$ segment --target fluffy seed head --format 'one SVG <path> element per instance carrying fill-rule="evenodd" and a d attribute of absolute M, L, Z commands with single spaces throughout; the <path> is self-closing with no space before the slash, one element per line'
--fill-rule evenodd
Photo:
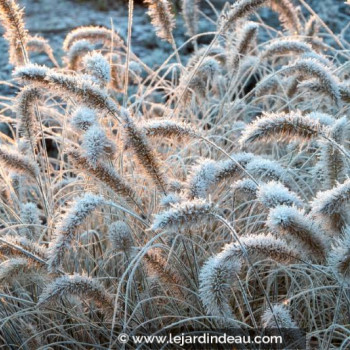
<path fill-rule="evenodd" d="M 172 43 L 172 32 L 175 26 L 175 22 L 170 5 L 168 0 L 143 0 L 148 6 L 149 10 L 148 13 L 151 18 L 153 26 L 155 27 L 157 34 L 160 38 Z"/>
<path fill-rule="evenodd" d="M 303 207 L 302 200 L 296 194 L 292 192 L 279 182 L 272 181 L 268 183 L 260 185 L 257 194 L 258 199 L 265 207 L 269 208 L 273 208 L 280 205 Z"/>
<path fill-rule="evenodd" d="M 86 80 L 82 77 L 70 75 L 62 73 L 58 73 L 45 67 L 41 67 L 36 65 L 29 65 L 15 70 L 14 76 L 21 79 L 26 82 L 31 82 L 47 88 L 65 98 L 71 99 L 73 97 L 79 102 L 93 109 L 103 110 L 116 115 L 118 114 L 119 108 L 117 104 L 111 99 L 105 91 L 91 81 Z"/>
<path fill-rule="evenodd" d="M 199 11 L 198 4 L 199 0 L 182 0 L 182 13 L 187 31 L 187 36 L 192 37 L 197 34 L 198 28 L 198 9 Z"/>
<path fill-rule="evenodd" d="M 318 214 L 329 216 L 336 213 L 339 213 L 350 200 L 350 178 L 341 184 L 339 184 L 335 187 L 331 189 L 326 191 L 322 191 L 318 192 L 315 199 L 311 202 L 312 212 Z"/>
<path fill-rule="evenodd" d="M 336 241 L 329 255 L 328 259 L 328 263 L 331 267 L 341 283 L 344 282 L 348 285 L 350 285 L 350 231 L 349 226 L 345 228 L 343 236 Z"/>
<path fill-rule="evenodd" d="M 137 159 L 146 172 L 153 180 L 159 189 L 161 191 L 165 194 L 166 183 L 164 174 L 161 170 L 161 164 L 157 156 L 149 144 L 146 136 L 142 129 L 139 128 L 135 123 L 127 110 L 123 110 L 122 115 L 124 123 L 124 133 L 126 140 L 126 144 L 131 146 Z"/>
<path fill-rule="evenodd" d="M 25 235 L 29 238 L 33 238 L 36 234 L 38 230 L 38 228 L 30 225 L 40 225 L 40 223 L 39 212 L 37 207 L 38 206 L 33 203 L 27 203 L 21 205 L 20 214 L 20 218 L 23 224 L 28 225 L 30 226 L 22 228 L 20 230 L 21 234 Z"/>
<path fill-rule="evenodd" d="M 286 114 L 284 113 L 279 114 L 273 113 L 266 113 L 261 117 L 257 119 L 248 126 L 243 133 L 240 142 L 242 146 L 258 141 L 266 141 L 275 140 L 279 135 L 279 139 L 289 141 L 293 139 L 297 139 L 302 141 L 306 141 L 319 136 L 325 131 L 319 122 L 307 116 L 303 116 L 299 111 Z"/>
<path fill-rule="evenodd" d="M 287 39 L 282 40 L 278 39 L 278 40 L 272 42 L 266 46 L 260 56 L 261 59 L 269 59 L 274 56 L 281 56 L 289 54 L 301 54 L 313 51 L 312 50 L 312 47 L 308 44 L 302 41 Z"/>
<path fill-rule="evenodd" d="M 151 137 L 166 137 L 174 139 L 181 139 L 191 137 L 196 138 L 199 134 L 199 132 L 193 128 L 190 124 L 183 122 L 178 122 L 173 120 L 167 119 L 152 119 L 144 122 L 140 125 L 140 129 L 144 132 L 146 136 Z"/>
<path fill-rule="evenodd" d="M 35 102 L 39 99 L 41 95 L 40 91 L 37 87 L 29 85 L 29 86 L 23 88 L 20 93 L 16 97 L 16 115 L 20 122 L 19 127 L 20 133 L 24 136 L 26 140 L 30 141 L 35 148 L 36 141 L 37 127 L 37 122 L 34 109 L 35 105 Z"/>
<path fill-rule="evenodd" d="M 253 176 L 263 180 L 264 179 L 268 181 L 274 180 L 275 181 L 285 182 L 288 177 L 287 171 L 276 161 L 271 160 L 260 157 L 255 157 L 252 161 L 247 164 L 246 168 L 247 172 Z"/>
<path fill-rule="evenodd" d="M 130 228 L 125 222 L 121 221 L 115 221 L 109 225 L 108 230 L 108 237 L 113 249 L 118 252 L 122 252 L 128 255 L 130 254 L 133 246 L 133 241 Z"/>
<path fill-rule="evenodd" d="M 32 161 L 28 158 L 14 151 L 10 150 L 5 146 L 0 146 L 0 163 L 6 167 L 12 170 L 12 171 L 27 175 L 28 176 L 35 179 L 39 172 L 38 168 L 36 163 Z"/>
<path fill-rule="evenodd" d="M 203 200 L 197 199 L 191 201 L 186 201 L 179 203 L 175 204 L 173 208 L 167 211 L 162 212 L 159 214 L 155 215 L 151 230 L 158 231 L 163 230 L 172 231 L 183 230 L 189 227 L 200 225 L 204 223 L 207 223 L 211 215 L 215 214 L 216 209 L 213 204 Z"/>
<path fill-rule="evenodd" d="M 93 46 L 89 41 L 85 40 L 81 40 L 74 42 L 74 43 L 70 48 L 68 52 L 67 51 L 66 60 L 67 68 L 71 70 L 78 70 L 79 66 L 79 62 L 81 61 L 81 58 L 89 52 L 93 51 Z"/>
<path fill-rule="evenodd" d="M 87 107 L 81 106 L 76 109 L 73 114 L 71 120 L 71 125 L 77 130 L 86 131 L 93 125 L 97 123 L 97 117 L 95 111 Z"/>
<path fill-rule="evenodd" d="M 50 245 L 49 269 L 52 271 L 57 271 L 61 266 L 65 253 L 70 247 L 76 231 L 94 211 L 100 206 L 104 204 L 105 200 L 100 196 L 95 195 L 91 193 L 86 193 L 84 196 L 75 200 L 58 225 L 55 231 L 55 240 Z"/>
<path fill-rule="evenodd" d="M 10 63 L 16 66 L 19 65 L 23 65 L 27 59 L 26 56 L 25 50 L 28 38 L 27 30 L 25 29 L 24 20 L 24 11 L 17 4 L 15 0 L 0 0 L 0 20 L 5 29 L 5 38 L 9 41 L 10 51 Z"/>
<path fill-rule="evenodd" d="M 89 300 L 94 302 L 96 306 L 104 310 L 109 314 L 113 311 L 113 301 L 112 297 L 99 282 L 89 277 L 78 275 L 66 275 L 56 279 L 45 288 L 40 296 L 37 307 L 45 307 L 56 303 L 60 303 L 65 296 L 72 296 L 77 297 L 82 301 Z"/>
<path fill-rule="evenodd" d="M 113 41 L 113 47 L 116 48 L 123 45 L 123 41 L 117 33 L 105 27 L 91 26 L 82 26 L 71 31 L 67 36 L 64 41 L 63 45 L 63 49 L 67 52 L 76 41 L 81 40 L 86 40 L 94 43 L 101 42 L 108 44 L 111 44 Z"/>
<path fill-rule="evenodd" d="M 258 186 L 255 182 L 250 179 L 243 179 L 235 182 L 232 186 L 235 196 L 235 198 L 239 197 L 241 200 L 241 196 L 242 197 L 247 200 L 251 200 L 256 198 L 257 192 L 259 187 Z"/>
<path fill-rule="evenodd" d="M 230 29 L 236 24 L 238 20 L 246 18 L 252 14 L 261 7 L 265 5 L 269 0 L 239 0 L 233 4 L 227 14 L 223 17 L 221 25 L 224 32 Z"/>
<path fill-rule="evenodd" d="M 219 316 L 226 318 L 232 317 L 232 313 L 229 302 L 230 285 L 233 285 L 235 280 L 241 269 L 240 259 L 226 259 L 222 253 L 210 258 L 201 269 L 199 277 L 199 295 L 202 302 L 208 315 Z"/>
<path fill-rule="evenodd" d="M 231 156 L 234 160 L 229 159 L 217 162 L 219 169 L 217 173 L 217 177 L 218 181 L 220 181 L 231 178 L 235 178 L 241 175 L 249 162 L 255 158 L 255 155 L 251 153 L 242 152 L 240 153 L 232 154 Z"/>
<path fill-rule="evenodd" d="M 341 96 L 339 87 L 339 83 L 336 78 L 329 70 L 326 66 L 322 65 L 321 63 L 314 59 L 301 59 L 292 64 L 284 68 L 283 73 L 287 75 L 296 74 L 301 78 L 306 79 L 313 78 L 317 79 L 334 102 L 335 102 L 336 106 L 340 106 L 341 102 Z"/>
<path fill-rule="evenodd" d="M 209 159 L 202 159 L 193 167 L 190 176 L 188 180 L 188 186 L 191 198 L 206 198 L 209 188 L 213 185 L 218 182 L 217 175 L 218 169 L 219 167 L 217 162 L 213 160 Z"/>
<path fill-rule="evenodd" d="M 312 255 L 315 260 L 324 260 L 327 249 L 327 243 L 323 235 L 320 227 L 310 218 L 306 216 L 303 211 L 291 206 L 282 205 L 270 210 L 270 211 L 267 223 L 270 229 L 283 235 L 288 235 L 293 241 L 298 242 L 301 249 L 306 249 Z"/>
<path fill-rule="evenodd" d="M 48 40 L 36 35 L 37 36 L 32 36 L 28 38 L 27 44 L 26 47 L 28 51 L 37 52 L 42 53 L 40 52 L 44 52 L 50 59 L 54 64 L 58 65 L 54 56 L 53 50 L 48 41 Z"/>
<path fill-rule="evenodd" d="M 68 155 L 73 162 L 76 168 L 87 173 L 92 176 L 96 179 L 101 183 L 109 188 L 117 194 L 123 196 L 127 199 L 129 199 L 137 205 L 140 205 L 139 195 L 138 197 L 135 192 L 129 184 L 117 173 L 115 169 L 102 162 L 98 162 L 95 167 L 91 165 L 87 158 L 82 155 L 82 152 L 74 148 L 70 148 L 67 152 Z"/>
<path fill-rule="evenodd" d="M 298 17 L 298 11 L 290 0 L 271 0 L 270 6 L 272 10 L 278 13 L 280 21 L 285 29 L 289 31 L 290 34 L 297 34 L 301 32 L 301 25 L 300 21 Z"/>
<path fill-rule="evenodd" d="M 296 324 L 292 319 L 290 315 L 289 311 L 285 305 L 281 304 L 276 304 L 272 306 L 272 311 L 270 308 L 266 309 L 262 316 L 262 324 L 264 328 L 268 328 L 272 329 L 277 328 L 297 328 Z M 277 325 L 276 323 L 277 320 Z"/>
<path fill-rule="evenodd" d="M 85 55 L 83 58 L 83 63 L 86 70 L 100 81 L 101 81 L 102 86 L 103 86 L 109 83 L 111 79 L 110 67 L 109 63 L 105 57 L 101 54 L 96 52 L 93 52 L 93 53 Z"/>
<path fill-rule="evenodd" d="M 107 155 L 112 156 L 115 152 L 115 146 L 107 137 L 105 132 L 99 125 L 95 124 L 89 128 L 83 136 L 82 145 L 83 154 L 90 163 L 92 167 L 96 168 L 97 164 L 101 159 Z"/>

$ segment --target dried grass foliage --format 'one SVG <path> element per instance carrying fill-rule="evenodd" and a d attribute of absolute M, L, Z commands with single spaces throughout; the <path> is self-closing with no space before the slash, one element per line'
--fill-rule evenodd
<path fill-rule="evenodd" d="M 162 329 L 210 328 L 243 325 L 250 327 L 300 327 L 307 330 L 315 348 L 346 348 L 348 344 L 348 302 L 350 279 L 350 256 L 349 107 L 348 52 L 339 48 L 339 39 L 329 33 L 313 13 L 306 19 L 290 0 L 238 0 L 216 20 L 218 29 L 209 46 L 200 46 L 197 39 L 203 14 L 198 1 L 183 0 L 182 12 L 190 41 L 178 50 L 172 34 L 177 20 L 170 1 L 146 1 L 156 34 L 175 50 L 172 57 L 156 69 L 145 65 L 115 31 L 105 27 L 88 26 L 75 29 L 68 34 L 63 44 L 63 65 L 59 67 L 52 49 L 44 38 L 30 36 L 25 29 L 23 12 L 13 0 L 0 0 L 0 19 L 9 42 L 17 95 L 5 101 L 0 117 L 11 132 L 0 135 L 0 274 L 1 299 L 0 342 L 25 349 L 52 348 L 65 344 L 73 349 L 90 348 L 97 344 L 102 349 L 116 348 L 119 332 L 153 334 Z M 272 30 L 254 16 L 264 6 L 276 11 L 284 30 Z M 31 51 L 45 52 L 53 63 L 51 67 L 39 66 L 30 60 Z M 181 52 L 186 45 L 194 51 L 186 64 Z M 269 32 L 271 40 L 261 41 Z"/>

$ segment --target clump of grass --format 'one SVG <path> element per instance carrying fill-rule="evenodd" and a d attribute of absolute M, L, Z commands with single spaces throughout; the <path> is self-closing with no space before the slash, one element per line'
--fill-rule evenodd
<path fill-rule="evenodd" d="M 350 97 L 346 35 L 333 34 L 323 22 L 303 1 L 298 8 L 289 0 L 240 0 L 222 9 L 208 1 L 209 10 L 204 10 L 197 0 L 183 0 L 181 13 L 174 14 L 171 1 L 146 1 L 157 36 L 167 42 L 164 47 L 173 49 L 168 59 L 147 66 L 130 48 L 136 45 L 133 1 L 129 2 L 128 36 L 125 41 L 118 34 L 120 28 L 117 22 L 112 27 L 85 26 L 69 31 L 63 43 L 63 57 L 58 57 L 45 38 L 30 35 L 25 29 L 24 13 L 13 0 L 0 0 L 0 19 L 9 42 L 10 60 L 14 66 L 13 97 L 2 98 L 0 145 L 0 213 L 1 345 L 12 348 L 119 348 L 118 336 L 122 333 L 151 336 L 163 331 L 184 333 L 205 327 L 210 331 L 230 327 L 278 329 L 291 344 L 303 339 L 297 327 L 305 328 L 311 340 L 318 339 L 317 348 L 347 348 L 348 303 L 349 267 L 349 144 L 348 104 Z M 268 7 L 278 15 L 282 27 L 273 28 L 259 16 L 261 7 Z M 176 15 L 185 17 L 186 37 L 174 37 Z M 34 51 L 48 55 L 54 68 L 36 65 Z M 202 31 L 210 21 L 212 29 Z"/>

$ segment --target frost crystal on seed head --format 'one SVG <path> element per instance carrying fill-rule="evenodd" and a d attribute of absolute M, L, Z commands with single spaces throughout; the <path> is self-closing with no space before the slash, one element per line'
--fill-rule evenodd
<path fill-rule="evenodd" d="M 287 307 L 282 304 L 277 304 L 272 306 L 272 310 L 269 308 L 263 313 L 262 318 L 263 327 L 266 328 L 277 328 L 279 327 L 284 328 L 297 328 L 296 324 L 292 319 L 288 310 Z M 277 319 L 277 323 L 276 325 L 276 321 Z"/>
<path fill-rule="evenodd" d="M 249 199 L 253 199 L 257 196 L 256 195 L 258 189 L 258 185 L 255 182 L 250 179 L 243 179 L 235 182 L 232 186 L 232 188 L 236 197 L 238 194 L 242 195 L 242 194 Z"/>
<path fill-rule="evenodd" d="M 170 193 L 162 198 L 160 204 L 164 207 L 169 207 L 174 204 L 181 202 L 182 198 L 181 197 L 178 193 L 173 193 L 175 192 L 171 193 Z"/>
<path fill-rule="evenodd" d="M 22 223 L 28 225 L 39 225 L 40 223 L 39 214 L 37 206 L 33 203 L 27 203 L 21 205 L 20 216 Z M 22 235 L 23 234 L 28 236 L 28 238 L 33 238 L 33 234 L 35 234 L 37 230 L 38 229 L 34 226 L 30 226 L 28 227 L 19 228 Z"/>
<path fill-rule="evenodd" d="M 66 59 L 68 68 L 72 70 L 77 70 L 81 57 L 85 54 L 93 50 L 93 46 L 89 41 L 85 40 L 80 40 L 75 42 L 69 50 Z"/>
<path fill-rule="evenodd" d="M 31 79 L 40 77 L 40 79 L 44 80 L 49 70 L 49 68 L 45 66 L 43 66 L 36 64 L 28 64 L 25 66 L 19 67 L 14 70 L 13 76 L 16 78 L 25 79 L 30 81 Z"/>
<path fill-rule="evenodd" d="M 130 229 L 128 225 L 122 221 L 116 221 L 112 223 L 111 223 L 108 228 L 108 236 L 112 246 L 114 250 L 123 252 L 126 254 L 130 253 L 131 250 L 133 245 L 133 242 Z"/>
<path fill-rule="evenodd" d="M 274 161 L 260 157 L 255 157 L 251 162 L 250 161 L 246 167 L 247 172 L 254 176 L 261 178 L 265 178 L 270 180 L 281 181 L 285 181 L 287 177 L 287 173 L 285 169 L 278 163 Z"/>
<path fill-rule="evenodd" d="M 314 259 L 323 261 L 325 257 L 328 244 L 326 238 L 318 224 L 309 217 L 305 215 L 304 211 L 292 206 L 281 205 L 271 209 L 268 217 L 267 224 L 270 229 L 280 234 L 285 234 L 297 243 L 298 243 L 301 249 L 306 249 L 312 254 Z"/>
<path fill-rule="evenodd" d="M 205 263 L 200 272 L 199 279 L 199 295 L 208 315 L 227 317 L 232 317 L 232 312 L 229 303 L 229 299 L 230 285 L 234 282 L 236 275 L 240 272 L 241 266 L 240 259 L 223 261 L 224 260 L 221 254 L 217 254 L 219 255 L 212 257 Z"/>
<path fill-rule="evenodd" d="M 100 158 L 108 154 L 114 153 L 115 149 L 112 143 L 107 137 L 103 129 L 99 125 L 95 124 L 89 128 L 86 132 L 83 137 L 82 145 L 83 153 L 92 166 L 95 168 Z"/>
<path fill-rule="evenodd" d="M 350 226 L 345 228 L 343 236 L 336 241 L 331 252 L 330 253 L 328 259 L 328 263 L 330 267 L 331 267 L 341 283 L 344 282 L 348 285 L 350 285 Z"/>
<path fill-rule="evenodd" d="M 316 197 L 311 203 L 313 213 L 318 214 L 331 215 L 335 213 L 339 213 L 343 208 L 350 200 L 350 178 L 343 183 L 329 190 L 317 193 Z"/>
<path fill-rule="evenodd" d="M 265 47 L 263 52 L 261 54 L 261 58 L 267 58 L 269 59 L 275 55 L 284 55 L 292 53 L 292 54 L 301 53 L 306 53 L 312 51 L 312 47 L 308 44 L 302 41 L 301 41 L 289 39 L 280 40 L 282 39 L 277 39 Z"/>
<path fill-rule="evenodd" d="M 76 230 L 80 227 L 91 213 L 106 202 L 103 197 L 91 193 L 87 193 L 83 196 L 75 200 L 75 201 L 62 218 L 55 231 L 55 240 L 51 242 L 49 250 L 50 251 L 49 264 L 50 271 L 56 271 L 61 266 L 66 250 L 70 248 Z"/>
<path fill-rule="evenodd" d="M 100 80 L 102 84 L 106 84 L 110 81 L 111 77 L 110 72 L 110 66 L 107 60 L 102 54 L 95 52 L 88 54 L 84 56 L 83 60 L 84 66 L 89 73 L 96 77 Z"/>
<path fill-rule="evenodd" d="M 92 125 L 96 124 L 97 120 L 97 117 L 95 111 L 87 107 L 82 106 L 82 107 L 77 108 L 73 114 L 71 122 L 72 126 L 76 129 L 85 131 L 89 129 Z"/>
<path fill-rule="evenodd" d="M 97 306 L 102 308 L 109 312 L 113 309 L 112 304 L 112 297 L 99 282 L 92 278 L 75 274 L 77 275 L 66 275 L 58 278 L 45 287 L 45 288 L 40 296 L 37 307 L 45 307 L 61 301 L 65 296 L 75 296 L 82 300 L 87 298 L 93 300 Z"/>
<path fill-rule="evenodd" d="M 279 205 L 287 205 L 291 206 L 294 205 L 299 207 L 303 206 L 301 199 L 294 193 L 290 191 L 282 184 L 278 182 L 272 181 L 267 184 L 262 184 L 259 188 L 257 196 L 259 201 L 265 206 L 269 208 L 275 207 Z"/>
<path fill-rule="evenodd" d="M 173 208 L 167 211 L 162 212 L 156 215 L 155 216 L 151 229 L 155 231 L 165 230 L 169 231 L 174 230 L 183 230 L 193 226 L 204 224 L 208 222 L 212 214 L 215 214 L 216 209 L 213 203 L 208 202 L 200 199 L 196 199 L 192 201 L 187 201 L 175 204 Z"/>
<path fill-rule="evenodd" d="M 330 115 L 325 113 L 319 112 L 312 112 L 307 116 L 310 118 L 318 121 L 322 124 L 326 126 L 332 126 L 335 122 L 335 118 Z"/>
<path fill-rule="evenodd" d="M 167 40 L 165 41 L 172 42 L 172 32 L 175 26 L 175 20 L 168 0 L 144 0 L 147 4 L 149 9 L 148 14 L 151 18 L 151 21 L 156 30 L 157 35 L 162 39 Z"/>
<path fill-rule="evenodd" d="M 216 161 L 209 159 L 201 159 L 192 169 L 191 174 L 189 179 L 189 183 L 188 187 L 192 198 L 205 198 L 210 187 L 217 182 L 217 176 L 218 164 Z"/>
<path fill-rule="evenodd" d="M 323 65 L 319 62 L 317 60 L 308 58 L 309 59 L 301 59 L 290 65 L 283 68 L 283 72 L 287 75 L 296 74 L 304 79 L 312 78 L 316 78 L 323 86 L 325 90 L 336 104 L 338 106 L 340 106 L 341 98 L 339 87 L 339 82 L 337 78 L 333 75 L 329 68 Z"/>

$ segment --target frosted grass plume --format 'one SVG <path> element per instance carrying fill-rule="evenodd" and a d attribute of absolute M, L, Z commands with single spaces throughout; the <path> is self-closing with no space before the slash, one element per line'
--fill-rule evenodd
<path fill-rule="evenodd" d="M 327 216 L 331 216 L 333 214 L 340 213 L 343 209 L 348 203 L 350 199 L 350 179 L 348 179 L 341 184 L 339 184 L 331 189 L 326 191 L 321 191 L 317 193 L 315 199 L 311 201 L 312 214 L 318 214 Z"/>
<path fill-rule="evenodd" d="M 279 205 L 294 206 L 301 208 L 303 207 L 303 203 L 299 196 L 292 192 L 282 184 L 278 182 L 272 181 L 268 183 L 260 185 L 257 194 L 257 198 L 265 207 L 269 208 L 273 208 L 279 206 Z"/>
<path fill-rule="evenodd" d="M 77 275 L 66 275 L 58 278 L 46 286 L 39 298 L 37 305 L 38 308 L 47 307 L 59 303 L 61 303 L 63 298 L 69 296 L 73 296 L 78 298 L 83 302 L 87 300 L 93 301 L 96 306 L 107 312 L 107 315 L 110 315 L 113 309 L 113 298 L 106 290 L 104 286 L 100 284 L 97 280 L 84 276 L 75 274 Z"/>
<path fill-rule="evenodd" d="M 172 209 L 167 210 L 155 215 L 151 228 L 151 230 L 156 231 L 166 230 L 167 231 L 180 231 L 185 230 L 188 228 L 208 223 L 211 216 L 215 214 L 217 210 L 213 203 L 208 202 L 204 200 L 198 199 L 190 201 L 184 201 L 180 203 L 175 204 Z"/>
<path fill-rule="evenodd" d="M 91 52 L 93 53 L 88 54 L 83 57 L 83 63 L 86 70 L 89 73 L 95 77 L 101 82 L 101 86 L 105 86 L 106 85 L 110 82 L 111 78 L 111 74 L 110 70 L 111 70 L 109 63 L 105 57 L 100 53 L 96 52 Z"/>
<path fill-rule="evenodd" d="M 318 224 L 309 217 L 306 216 L 303 210 L 300 210 L 295 207 L 283 205 L 270 210 L 269 216 L 267 222 L 268 227 L 273 231 L 291 238 L 292 241 L 297 242 L 299 247 L 303 250 L 307 250 L 312 256 L 315 261 L 324 261 L 326 255 L 328 243 L 322 233 L 322 231 Z"/>
<path fill-rule="evenodd" d="M 116 151 L 116 147 L 114 143 L 108 138 L 105 132 L 98 124 L 94 124 L 87 130 L 83 136 L 82 141 L 81 147 L 83 154 L 93 168 L 96 168 L 99 161 L 101 161 L 106 158 L 112 159 Z"/>
<path fill-rule="evenodd" d="M 5 146 L 0 146 L 0 162 L 9 169 L 13 171 L 21 174 L 26 175 L 33 179 L 36 179 L 39 173 L 39 169 L 36 163 L 32 160 L 25 156 L 23 156 L 19 153 L 9 149 Z"/>
<path fill-rule="evenodd" d="M 71 119 L 70 117 L 70 122 L 74 129 L 78 131 L 86 131 L 92 126 L 96 124 L 97 124 L 97 116 L 94 110 L 84 106 L 81 106 L 76 109 L 73 113 Z"/>
<path fill-rule="evenodd" d="M 73 30 L 69 32 L 64 41 L 63 45 L 63 49 L 67 52 L 76 41 L 81 40 L 85 40 L 89 41 L 93 43 L 103 42 L 105 44 L 110 44 L 113 42 L 114 49 L 123 45 L 123 41 L 117 33 L 108 28 L 100 26 L 83 26 Z"/>
<path fill-rule="evenodd" d="M 145 134 L 146 136 L 151 137 L 165 137 L 173 139 L 193 138 L 197 138 L 199 136 L 199 132 L 188 123 L 175 121 L 170 119 L 151 119 L 141 123 L 139 126 Z"/>
<path fill-rule="evenodd" d="M 133 249 L 133 241 L 130 228 L 125 222 L 121 221 L 116 221 L 111 223 L 108 227 L 108 238 L 113 250 L 117 252 L 122 252 L 128 256 L 132 253 Z"/>
<path fill-rule="evenodd" d="M 328 257 L 328 263 L 341 283 L 345 282 L 347 286 L 350 285 L 350 228 L 347 226 L 344 231 L 342 236 L 336 240 Z"/>
<path fill-rule="evenodd" d="M 125 137 L 127 145 L 130 145 L 138 161 L 145 171 L 154 182 L 160 191 L 166 194 L 166 183 L 164 173 L 163 175 L 161 164 L 157 156 L 149 144 L 146 136 L 142 129 L 138 127 L 135 123 L 127 110 L 123 109 L 122 113 L 124 132 Z"/>
<path fill-rule="evenodd" d="M 93 51 L 94 47 L 89 41 L 85 40 L 79 40 L 73 43 L 73 44 L 68 51 L 66 55 L 65 59 L 67 66 L 68 69 L 72 70 L 77 71 L 79 67 L 79 64 L 83 56 L 92 51 Z"/>
<path fill-rule="evenodd" d="M 291 75 L 296 74 L 301 78 L 306 79 L 315 78 L 320 82 L 324 89 L 338 107 L 341 105 L 341 96 L 339 87 L 339 83 L 335 76 L 330 72 L 329 68 L 323 65 L 315 59 L 301 59 L 290 65 L 283 68 L 283 74 L 287 75 Z"/>
<path fill-rule="evenodd" d="M 34 227 L 37 225 L 40 225 L 41 222 L 39 216 L 39 212 L 36 204 L 32 203 L 26 203 L 21 205 L 20 212 L 20 217 L 21 221 L 24 225 L 28 225 L 28 227 L 24 227 L 19 229 L 19 232 L 23 235 L 27 236 L 27 238 L 32 239 L 37 235 L 38 231 L 38 227 Z"/>
<path fill-rule="evenodd" d="M 288 178 L 288 173 L 286 169 L 281 166 L 278 162 L 274 160 L 270 160 L 262 157 L 256 157 L 247 164 L 246 169 L 248 173 L 257 178 L 261 180 L 269 181 L 273 180 L 276 181 L 285 182 Z"/>
<path fill-rule="evenodd" d="M 54 234 L 55 239 L 50 243 L 49 252 L 49 258 L 48 262 L 50 271 L 55 272 L 61 267 L 65 253 L 70 247 L 77 230 L 96 209 L 105 203 L 105 201 L 103 197 L 95 195 L 91 193 L 87 193 L 83 196 L 75 200 L 57 225 Z"/>
<path fill-rule="evenodd" d="M 27 60 L 26 47 L 28 39 L 28 34 L 25 28 L 24 17 L 24 11 L 20 8 L 15 0 L 0 0 L 0 20 L 5 29 L 5 37 L 9 43 L 9 53 L 10 63 L 16 66 L 19 66 L 25 64 Z"/>
<path fill-rule="evenodd" d="M 279 140 L 288 141 L 295 139 L 302 141 L 308 141 L 313 138 L 316 138 L 322 135 L 326 130 L 317 120 L 311 118 L 306 115 L 302 115 L 300 111 L 285 113 L 264 113 L 262 117 L 258 118 L 247 127 L 243 133 L 239 141 L 242 146 L 244 146 L 257 141 L 271 141 L 276 140 L 277 136 L 279 136 Z"/>
<path fill-rule="evenodd" d="M 20 92 L 16 97 L 16 106 L 15 104 L 16 115 L 19 120 L 19 128 L 20 132 L 31 144 L 35 151 L 36 144 L 38 124 L 35 113 L 35 104 L 41 96 L 40 90 L 35 86 L 30 85 L 23 88 Z"/>
<path fill-rule="evenodd" d="M 172 43 L 173 39 L 172 32 L 175 26 L 175 21 L 170 4 L 167 0 L 143 0 L 148 6 L 149 10 L 148 13 L 151 19 L 151 21 L 156 30 L 157 35 L 162 39 Z"/>
<path fill-rule="evenodd" d="M 114 168 L 102 162 L 98 162 L 95 167 L 92 166 L 86 157 L 85 158 L 79 149 L 73 148 L 67 149 L 67 153 L 70 158 L 75 166 L 81 171 L 86 172 L 93 177 L 109 188 L 117 194 L 123 196 L 127 199 L 129 199 L 138 206 L 141 206 L 140 200 L 136 193 L 132 188 L 117 172 Z"/>
<path fill-rule="evenodd" d="M 196 35 L 198 31 L 199 19 L 199 3 L 198 5 L 199 0 L 182 0 L 182 13 L 187 31 L 187 36 L 192 37 Z"/>
<path fill-rule="evenodd" d="M 86 80 L 81 77 L 62 73 L 58 73 L 53 70 L 37 65 L 29 64 L 29 65 L 16 69 L 13 75 L 25 82 L 31 82 L 47 88 L 53 92 L 64 98 L 72 98 L 72 95 L 79 102 L 93 109 L 102 110 L 109 112 L 115 116 L 118 115 L 119 109 L 118 105 L 111 99 L 105 91 L 91 81 Z"/>

